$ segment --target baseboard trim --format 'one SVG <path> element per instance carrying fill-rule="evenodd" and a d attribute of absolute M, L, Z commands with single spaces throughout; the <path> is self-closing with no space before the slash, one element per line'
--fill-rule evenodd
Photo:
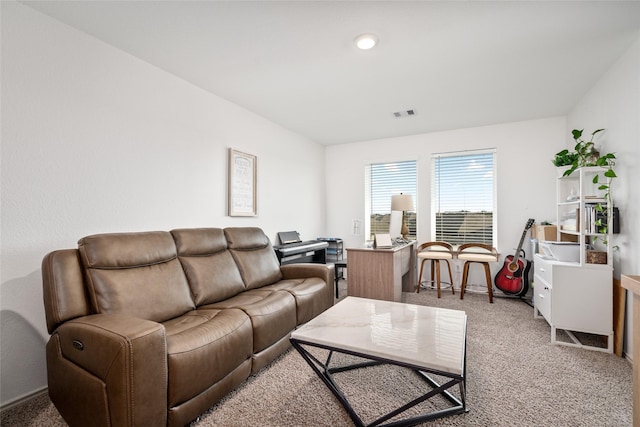
<path fill-rule="evenodd" d="M 40 396 L 48 393 L 48 387 L 44 386 L 46 387 L 41 388 L 29 393 L 19 397 L 0 406 L 0 412 L 11 409 L 24 403 L 30 400 Z"/>

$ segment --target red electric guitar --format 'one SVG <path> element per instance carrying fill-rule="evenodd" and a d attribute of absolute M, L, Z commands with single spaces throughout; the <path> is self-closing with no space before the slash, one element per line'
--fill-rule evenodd
<path fill-rule="evenodd" d="M 531 228 L 534 223 L 535 219 L 529 219 L 527 222 L 516 251 L 516 255 L 509 255 L 505 257 L 504 265 L 495 277 L 494 282 L 498 289 L 507 294 L 515 295 L 520 297 L 527 293 L 529 288 L 529 271 L 531 266 L 529 261 L 524 258 L 525 253 L 522 247 L 527 231 Z"/>

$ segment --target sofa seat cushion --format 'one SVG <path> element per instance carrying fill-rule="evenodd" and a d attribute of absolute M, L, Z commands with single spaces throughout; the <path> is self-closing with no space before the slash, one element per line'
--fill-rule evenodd
<path fill-rule="evenodd" d="M 326 287 L 327 285 L 323 279 L 315 277 L 301 279 L 290 279 L 282 280 L 272 285 L 263 287 L 262 289 L 274 289 L 287 291 L 293 295 L 296 301 L 297 315 L 297 324 L 299 325 L 308 321 L 315 317 L 328 307 L 323 303 L 326 299 L 321 295 L 327 292 Z"/>
<path fill-rule="evenodd" d="M 294 297 L 288 292 L 272 289 L 256 289 L 241 293 L 224 301 L 200 307 L 204 309 L 226 309 L 237 308 L 245 312 L 251 320 L 253 331 L 253 352 L 257 353 L 269 347 L 294 330 L 296 326 L 296 305 Z"/>
<path fill-rule="evenodd" d="M 241 310 L 231 309 L 229 310 L 194 310 L 174 319 L 164 322 L 167 338 L 168 380 L 168 405 L 172 407 L 189 400 L 201 393 L 223 378 L 252 356 L 252 330 L 250 318 Z"/>

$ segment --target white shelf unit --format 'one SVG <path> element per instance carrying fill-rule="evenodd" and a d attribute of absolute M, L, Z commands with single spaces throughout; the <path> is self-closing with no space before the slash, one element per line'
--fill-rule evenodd
<path fill-rule="evenodd" d="M 573 346 L 612 353 L 614 337 L 613 330 L 613 269 L 611 249 L 609 241 L 610 231 L 606 234 L 598 233 L 589 217 L 596 202 L 604 203 L 604 191 L 597 188 L 605 181 L 604 174 L 606 169 L 599 167 L 578 168 L 571 176 L 557 178 L 557 217 L 558 241 L 562 240 L 562 234 L 576 236 L 579 244 L 579 259 L 575 262 L 563 262 L 554 260 L 537 253 L 534 258 L 534 318 L 545 318 L 551 327 L 551 343 Z M 576 336 L 576 332 L 594 335 L 585 343 Z M 563 330 L 571 341 L 557 340 L 559 330 Z M 600 256 L 590 257 L 587 248 L 593 248 L 600 252 Z M 593 184 L 593 178 L 596 174 L 600 174 L 600 184 Z M 606 263 L 595 263 L 594 259 L 603 262 L 602 253 L 606 254 Z M 597 335 L 606 340 L 606 345 L 602 346 Z"/>
<path fill-rule="evenodd" d="M 606 211 L 605 191 L 597 188 L 608 180 L 604 176 L 605 168 L 599 167 L 586 167 L 578 169 L 568 176 L 558 177 L 557 182 L 557 240 L 562 242 L 562 235 L 576 236 L 580 250 L 579 265 L 594 264 L 588 257 L 588 247 L 607 256 L 605 264 L 611 268 L 613 264 L 612 260 L 611 247 L 608 243 L 611 233 L 604 234 L 599 232 L 599 227 L 595 224 L 596 216 L 601 216 L 596 209 L 599 204 Z M 593 184 L 593 178 L 599 174 L 599 183 Z"/>

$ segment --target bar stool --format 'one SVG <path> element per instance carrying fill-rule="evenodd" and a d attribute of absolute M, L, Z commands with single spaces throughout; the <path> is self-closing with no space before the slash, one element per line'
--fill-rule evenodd
<path fill-rule="evenodd" d="M 417 249 L 417 258 L 422 260 L 419 273 L 416 293 L 419 293 L 422 281 L 422 277 L 425 261 L 431 261 L 431 278 L 430 283 L 436 283 L 437 289 L 437 297 L 441 298 L 441 282 L 440 261 L 446 262 L 449 274 L 452 293 L 456 294 L 453 285 L 453 278 L 450 266 L 449 260 L 453 259 L 453 248 L 449 243 L 440 241 L 434 241 L 421 244 Z M 434 271 L 436 279 L 434 282 Z"/>
<path fill-rule="evenodd" d="M 485 273 L 486 283 L 489 296 L 489 302 L 493 303 L 492 283 L 489 262 L 498 262 L 498 254 L 496 249 L 489 245 L 478 243 L 469 243 L 461 245 L 458 249 L 458 258 L 465 261 L 463 269 L 462 283 L 461 286 L 460 299 L 463 299 L 468 277 L 469 266 L 473 263 L 477 263 L 483 265 Z"/>

